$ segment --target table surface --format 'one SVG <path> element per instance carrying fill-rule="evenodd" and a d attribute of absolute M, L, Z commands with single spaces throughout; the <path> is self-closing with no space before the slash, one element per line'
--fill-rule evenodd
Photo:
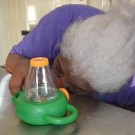
<path fill-rule="evenodd" d="M 85 97 L 80 95 L 72 94 L 70 97 L 70 104 L 74 105 L 78 110 L 79 114 L 78 118 L 73 122 L 69 124 L 63 125 L 54 125 L 36 126 L 28 124 L 20 120 L 16 114 L 15 109 L 15 104 L 12 102 L 10 93 L 8 88 L 8 84 L 11 77 L 12 76 L 8 73 L 7 73 L 5 69 L 1 68 L 0 69 L 0 135 L 135 135 L 135 113 L 107 104 L 91 99 Z"/>

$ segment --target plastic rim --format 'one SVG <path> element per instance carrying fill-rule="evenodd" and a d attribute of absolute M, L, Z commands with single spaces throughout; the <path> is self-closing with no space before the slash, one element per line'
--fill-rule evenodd
<path fill-rule="evenodd" d="M 36 58 L 32 58 L 30 61 L 30 65 L 36 67 L 41 66 L 45 66 L 49 65 L 49 62 L 47 58 L 43 57 L 38 57 Z"/>
<path fill-rule="evenodd" d="M 61 90 L 66 96 L 69 101 L 69 95 L 68 91 L 64 88 L 59 88 L 59 90 Z"/>

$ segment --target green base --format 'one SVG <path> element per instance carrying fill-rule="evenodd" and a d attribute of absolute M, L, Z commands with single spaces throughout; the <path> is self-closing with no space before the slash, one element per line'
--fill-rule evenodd
<path fill-rule="evenodd" d="M 68 101 L 65 95 L 59 90 L 58 89 L 58 93 L 57 97 L 51 100 L 44 102 L 34 102 L 30 101 L 25 98 L 25 94 L 24 91 L 20 91 L 14 94 L 12 98 L 13 101 L 16 105 L 16 112 L 19 117 L 24 121 L 27 123 L 35 125 L 39 125 L 54 124 L 65 124 L 69 123 L 73 121 L 77 118 L 78 114 L 76 108 L 68 104 Z M 66 113 L 67 109 L 71 111 L 73 113 L 69 116 L 65 117 L 63 117 Z"/>

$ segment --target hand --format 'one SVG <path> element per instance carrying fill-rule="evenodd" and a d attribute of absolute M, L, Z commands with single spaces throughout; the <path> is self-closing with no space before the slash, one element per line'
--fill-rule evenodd
<path fill-rule="evenodd" d="M 9 85 L 10 93 L 13 94 L 22 89 L 24 89 L 24 88 L 26 85 L 27 78 L 29 70 L 30 63 L 30 59 L 21 55 L 17 54 L 13 54 L 9 53 L 9 54 L 6 61 L 6 70 L 12 74 L 12 77 L 9 83 Z"/>
<path fill-rule="evenodd" d="M 12 74 L 11 80 L 10 80 L 9 84 L 9 88 L 10 92 L 12 95 L 18 91 L 23 89 L 24 91 L 25 89 L 27 80 L 29 68 L 29 65 L 24 65 L 26 66 L 20 66 L 16 68 Z"/>

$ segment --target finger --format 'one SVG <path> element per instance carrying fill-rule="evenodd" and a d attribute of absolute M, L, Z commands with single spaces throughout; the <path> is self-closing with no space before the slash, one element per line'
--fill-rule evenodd
<path fill-rule="evenodd" d="M 22 87 L 24 80 L 24 76 L 23 76 L 19 74 L 13 74 L 9 83 L 9 88 L 10 92 L 12 95 L 18 91 L 22 89 Z"/>

